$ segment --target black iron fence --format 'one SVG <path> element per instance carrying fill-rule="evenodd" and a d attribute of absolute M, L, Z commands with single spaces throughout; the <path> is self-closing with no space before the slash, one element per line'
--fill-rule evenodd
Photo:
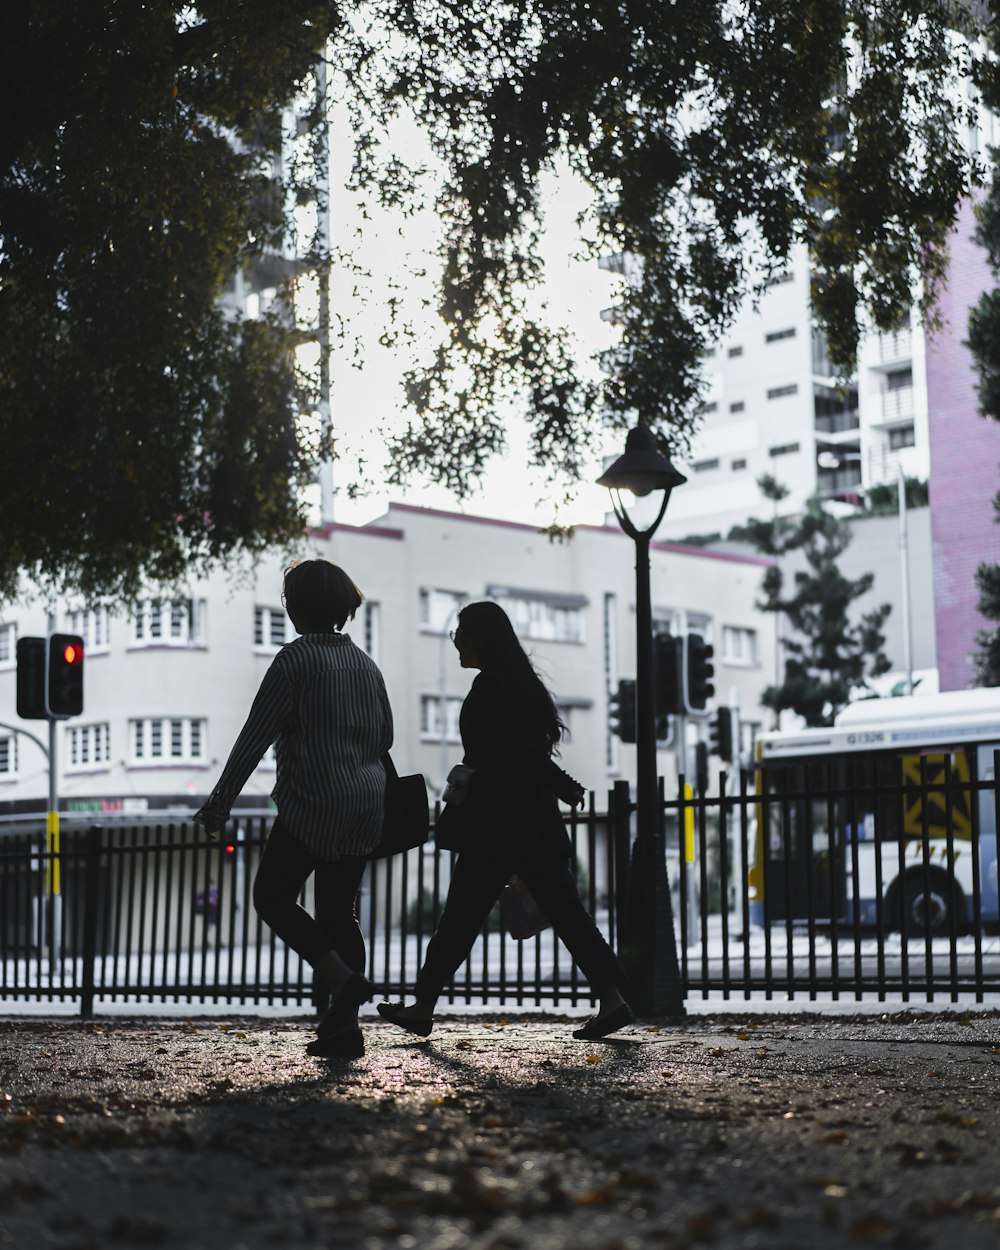
<path fill-rule="evenodd" d="M 661 786 L 664 838 L 683 990 L 686 997 L 896 998 L 984 998 L 1000 987 L 997 885 L 997 780 L 950 772 L 896 781 L 832 774 L 774 770 L 756 779 L 747 773 L 666 795 Z M 270 822 L 248 817 L 227 826 L 228 840 L 211 844 L 189 823 L 63 829 L 58 857 L 48 853 L 43 833 L 8 833 L 0 838 L 0 1001 L 73 1002 L 87 1015 L 103 1004 L 282 1004 L 320 1007 L 323 999 L 308 967 L 261 923 L 252 906 L 252 881 Z M 380 993 L 399 996 L 411 988 L 447 892 L 453 857 L 430 844 L 406 856 L 370 864 L 358 901 L 372 976 Z M 522 943 L 504 934 L 495 910 L 445 995 L 446 1002 L 540 1007 L 591 1001 L 588 987 L 551 930 Z M 582 896 L 613 947 L 620 947 L 628 901 L 628 869 L 634 812 L 627 785 L 619 782 L 600 809 L 593 794 L 586 809 L 567 816 Z"/>

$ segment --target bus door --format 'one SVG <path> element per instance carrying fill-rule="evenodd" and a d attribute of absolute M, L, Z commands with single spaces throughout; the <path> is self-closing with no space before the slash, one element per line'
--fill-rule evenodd
<path fill-rule="evenodd" d="M 829 921 L 831 914 L 831 882 L 830 857 L 835 848 L 837 833 L 829 828 L 830 803 L 818 796 L 820 784 L 815 763 L 784 763 L 766 770 L 766 796 L 762 799 L 756 862 L 752 875 L 759 894 L 759 906 L 751 906 L 751 919 L 756 923 L 788 920 L 807 922 L 811 915 L 814 920 Z"/>

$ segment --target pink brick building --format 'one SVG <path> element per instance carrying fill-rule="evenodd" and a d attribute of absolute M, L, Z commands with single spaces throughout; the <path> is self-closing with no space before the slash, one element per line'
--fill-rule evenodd
<path fill-rule="evenodd" d="M 995 522 L 992 501 L 1000 488 L 1000 424 L 979 416 L 973 362 L 965 343 L 969 310 L 993 281 L 983 251 L 974 241 L 975 218 L 971 204 L 965 204 L 953 237 L 949 283 L 939 303 L 944 325 L 940 334 L 928 340 L 926 369 L 928 398 L 930 454 L 930 492 L 933 553 L 933 576 L 938 662 L 941 690 L 966 688 L 974 676 L 971 663 L 977 631 L 988 624 L 976 609 L 978 594 L 973 578 L 980 561 L 1000 562 L 1000 526 Z M 932 572 L 913 569 L 915 579 Z"/>

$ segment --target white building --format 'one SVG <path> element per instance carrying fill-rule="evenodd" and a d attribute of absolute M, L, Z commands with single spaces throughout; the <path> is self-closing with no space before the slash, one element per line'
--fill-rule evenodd
<path fill-rule="evenodd" d="M 862 479 L 862 429 L 857 385 L 838 388 L 821 337 L 814 330 L 810 307 L 808 250 L 801 244 L 794 249 L 788 266 L 770 285 L 757 302 L 747 300 L 728 333 L 706 360 L 708 384 L 704 420 L 687 462 L 678 462 L 689 482 L 674 498 L 663 526 L 663 534 L 676 538 L 697 534 L 727 534 L 730 528 L 773 506 L 760 495 L 757 480 L 766 474 L 776 477 L 791 492 L 779 507 L 783 513 L 797 513 L 815 493 L 852 504 L 858 502 Z"/>
<path fill-rule="evenodd" d="M 618 528 L 582 527 L 562 543 L 530 526 L 394 504 L 383 518 L 364 527 L 327 526 L 295 554 L 323 555 L 343 565 L 368 597 L 349 633 L 374 656 L 384 673 L 397 724 L 393 757 L 400 772 L 422 772 L 434 794 L 460 751 L 457 715 L 473 675 L 459 668 L 449 637 L 460 604 L 489 597 L 503 603 L 559 703 L 570 732 L 562 753 L 563 766 L 599 794 L 620 777 L 635 779 L 635 751 L 609 733 L 609 694 L 621 678 L 635 677 L 634 548 Z M 134 816 L 154 809 L 190 813 L 212 789 L 272 654 L 293 635 L 279 598 L 284 557 L 276 554 L 258 567 L 193 582 L 181 596 L 148 598 L 124 616 L 68 604 L 59 614 L 59 628 L 82 633 L 86 642 L 85 713 L 57 727 L 59 791 L 64 813 Z M 754 607 L 766 561 L 656 542 L 652 551 L 652 596 L 656 621 L 665 628 L 700 630 L 715 644 L 717 699 L 742 708 L 744 747 L 761 721 L 760 694 L 773 681 L 774 623 Z M 0 815 L 44 810 L 48 775 L 43 751 L 19 729 L 45 739 L 46 722 L 20 722 L 15 715 L 15 649 L 17 637 L 46 634 L 46 611 L 40 606 L 7 611 L 0 623 Z M 243 791 L 246 808 L 266 809 L 274 778 L 274 758 L 265 758 Z M 660 768 L 672 783 L 676 770 L 672 750 L 662 750 Z"/>

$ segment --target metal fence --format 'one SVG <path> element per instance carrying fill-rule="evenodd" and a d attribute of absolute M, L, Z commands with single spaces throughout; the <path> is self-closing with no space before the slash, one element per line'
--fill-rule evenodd
<path fill-rule="evenodd" d="M 684 996 L 894 999 L 984 998 L 1000 988 L 1000 938 L 997 934 L 997 782 L 948 775 L 872 785 L 857 777 L 765 775 L 757 794 L 747 773 L 690 789 L 682 781 L 674 797 L 661 792 L 664 838 Z M 308 967 L 261 923 L 252 906 L 252 882 L 269 822 L 258 817 L 232 823 L 227 841 L 209 844 L 195 827 L 182 823 L 64 829 L 58 857 L 47 852 L 43 834 L 8 834 L 0 838 L 0 1001 L 73 1002 L 85 1015 L 106 1004 L 281 1004 L 322 1007 L 324 999 Z M 358 900 L 368 952 L 369 972 L 380 994 L 399 996 L 411 988 L 446 895 L 453 858 L 430 843 L 409 855 L 370 864 Z M 496 908 L 444 996 L 446 1002 L 542 1007 L 591 1001 L 590 990 L 551 929 L 523 943 L 503 934 Z M 614 948 L 621 946 L 634 811 L 626 783 L 618 783 L 600 810 L 592 794 L 588 808 L 567 817 L 582 897 Z"/>

